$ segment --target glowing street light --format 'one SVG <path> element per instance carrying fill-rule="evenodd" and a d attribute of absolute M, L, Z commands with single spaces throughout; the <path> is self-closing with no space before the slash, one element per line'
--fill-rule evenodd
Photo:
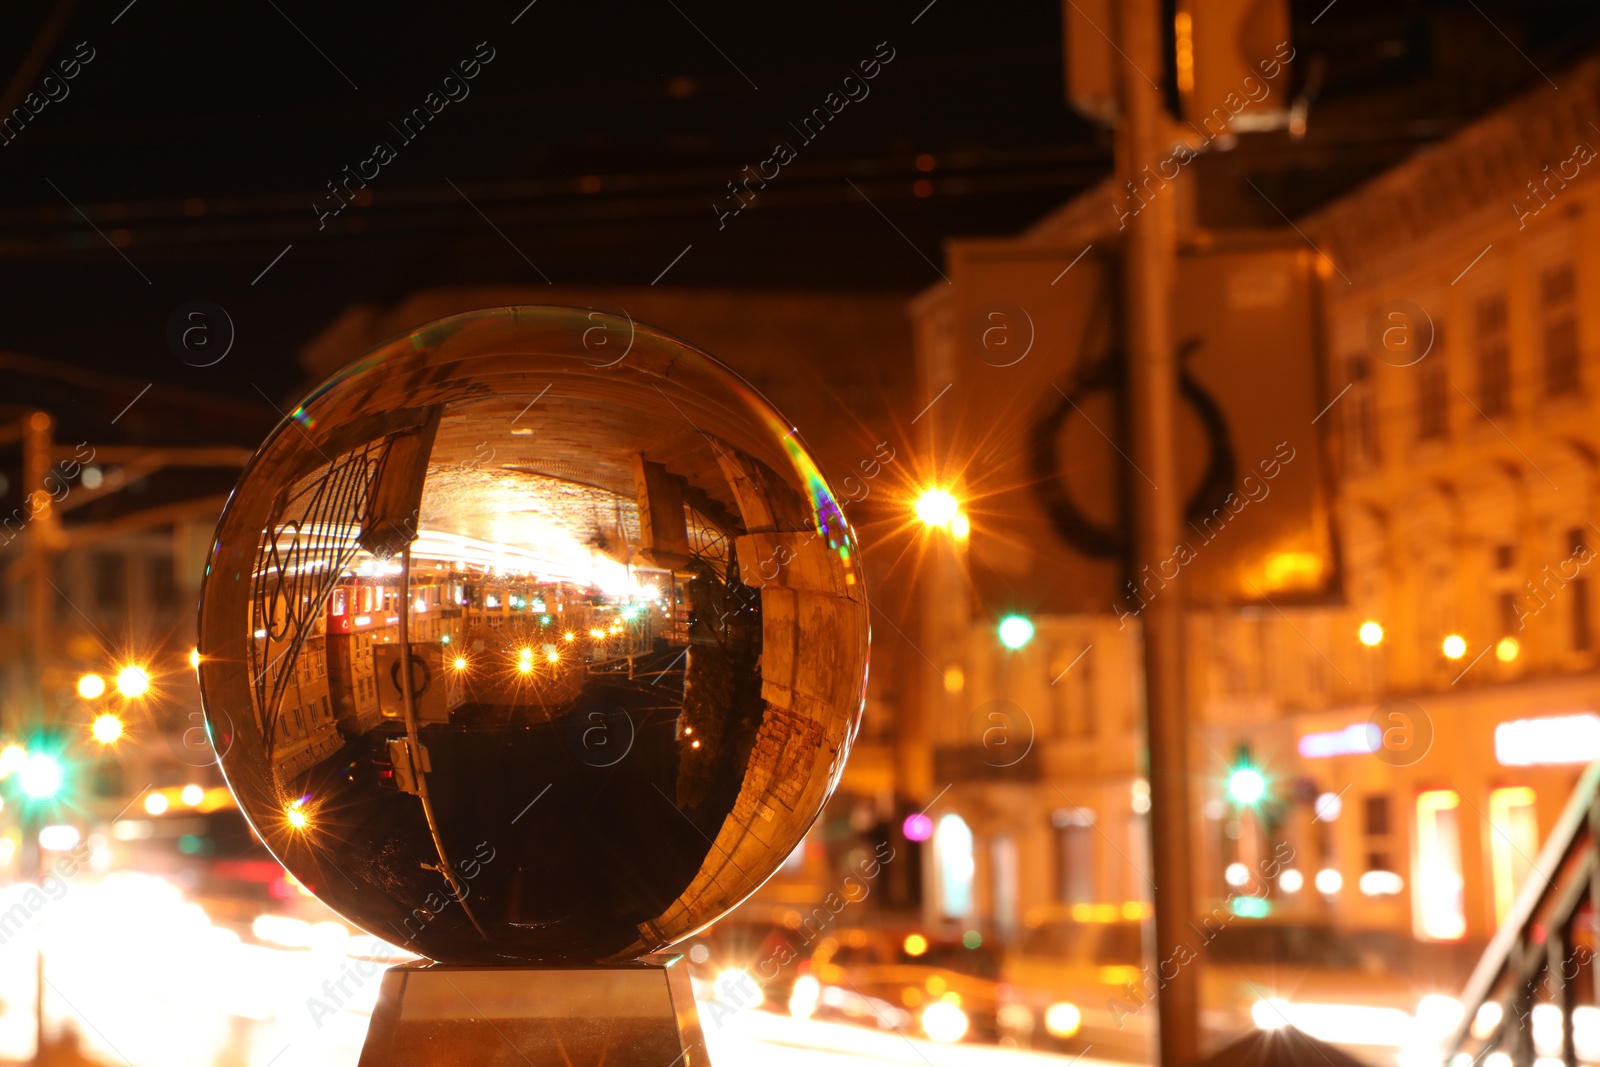
<path fill-rule="evenodd" d="M 998 625 L 998 635 L 1001 642 L 1008 649 L 1019 650 L 1029 643 L 1036 631 L 1032 621 L 1023 616 L 1014 614 L 1003 617 Z"/>
<path fill-rule="evenodd" d="M 199 785 L 191 783 L 183 787 L 180 797 L 184 804 L 191 807 L 198 807 L 205 798 L 205 789 Z"/>
<path fill-rule="evenodd" d="M 310 828 L 311 822 L 309 814 L 304 809 L 300 800 L 296 800 L 287 807 L 285 813 L 285 819 L 289 826 L 295 830 L 303 832 Z"/>
<path fill-rule="evenodd" d="M 949 491 L 939 488 L 933 488 L 924 491 L 914 502 L 914 512 L 918 520 L 925 525 L 942 527 L 951 523 L 960 512 L 959 502 Z"/>
<path fill-rule="evenodd" d="M 468 662 L 465 657 L 459 656 L 453 660 L 453 668 L 457 671 L 465 671 L 468 666 Z"/>
<path fill-rule="evenodd" d="M 94 739 L 102 744 L 110 744 L 116 741 L 122 736 L 124 729 L 121 719 L 116 714 L 106 713 L 98 716 L 92 724 L 92 732 Z"/>
<path fill-rule="evenodd" d="M 1508 636 L 1503 638 L 1496 644 L 1495 653 L 1498 660 L 1504 663 L 1509 663 L 1515 660 L 1520 652 L 1520 644 L 1516 638 Z"/>
<path fill-rule="evenodd" d="M 1363 645 L 1369 647 L 1375 647 L 1382 643 L 1384 636 L 1383 627 L 1376 621 L 1369 620 L 1362 623 L 1358 630 L 1358 638 Z"/>
<path fill-rule="evenodd" d="M 1247 807 L 1255 805 L 1266 795 L 1266 781 L 1260 771 L 1247 764 L 1242 764 L 1234 768 L 1227 781 L 1227 790 L 1230 797 L 1236 803 Z"/>
<path fill-rule="evenodd" d="M 86 673 L 78 679 L 76 688 L 79 696 L 87 700 L 96 699 L 103 695 L 106 689 L 105 681 L 100 675 L 93 673 Z"/>
<path fill-rule="evenodd" d="M 201 657 L 197 647 L 191 649 L 188 658 L 188 662 L 192 669 L 198 670 L 201 661 Z"/>
<path fill-rule="evenodd" d="M 1442 642 L 1442 650 L 1445 657 L 1451 660 L 1460 660 L 1465 654 L 1467 647 L 1465 639 L 1460 634 L 1449 634 Z"/>
<path fill-rule="evenodd" d="M 136 665 L 131 665 L 120 669 L 116 679 L 116 685 L 119 693 L 123 696 L 129 698 L 136 698 L 146 693 L 150 685 L 150 676 L 144 668 Z"/>
<path fill-rule="evenodd" d="M 60 792 L 65 782 L 65 771 L 60 761 L 52 755 L 40 753 L 28 756 L 20 771 L 19 782 L 23 793 L 30 798 L 37 800 L 51 799 Z"/>

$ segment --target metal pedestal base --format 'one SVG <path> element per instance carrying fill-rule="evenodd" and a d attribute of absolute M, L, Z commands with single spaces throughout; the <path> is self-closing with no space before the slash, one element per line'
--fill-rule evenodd
<path fill-rule="evenodd" d="M 545 968 L 404 964 L 386 971 L 358 1067 L 526 1067 L 531 1064 L 559 1064 L 579 1067 L 710 1067 L 684 958 L 664 955 L 625 965 Z"/>

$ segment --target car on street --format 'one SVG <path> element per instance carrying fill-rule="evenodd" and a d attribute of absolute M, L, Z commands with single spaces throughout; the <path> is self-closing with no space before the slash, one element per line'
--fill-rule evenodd
<path fill-rule="evenodd" d="M 843 1017 L 859 1010 L 856 997 L 891 1006 L 881 1014 L 898 1019 L 903 1017 L 909 1027 L 938 1042 L 993 1041 L 998 1037 L 997 1018 L 1000 957 L 969 933 L 964 940 L 926 935 L 917 931 L 855 929 L 842 930 L 818 943 L 810 961 L 809 976 L 816 984 L 817 1018 Z"/>
<path fill-rule="evenodd" d="M 1256 1029 L 1270 1030 L 1290 1025 L 1321 1039 L 1352 1047 L 1399 1047 L 1415 1040 L 1418 1014 L 1448 1003 L 1453 989 L 1411 976 L 1396 947 L 1321 923 L 1244 917 L 1220 910 L 1190 926 L 1196 935 L 1168 959 L 1155 960 L 1149 905 L 1133 902 L 1124 904 L 1074 905 L 1043 909 L 1029 916 L 1026 935 L 1004 959 L 998 1020 L 1001 1037 L 1027 1047 L 1077 1053 L 1092 1044 L 1099 1055 L 1145 1057 L 1156 1026 L 1156 1000 L 1163 985 L 1185 967 L 1199 967 L 1202 1028 L 1209 1043 L 1220 1045 Z"/>

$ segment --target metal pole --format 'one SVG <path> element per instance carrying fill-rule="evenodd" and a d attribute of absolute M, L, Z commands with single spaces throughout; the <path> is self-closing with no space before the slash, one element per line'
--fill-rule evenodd
<path fill-rule="evenodd" d="M 28 564 L 28 632 L 24 637 L 25 673 L 28 687 L 23 737 L 15 738 L 33 746 L 45 733 L 43 678 L 53 647 L 54 589 L 51 584 L 60 537 L 59 518 L 50 492 L 55 420 L 49 413 L 37 410 L 26 414 L 23 429 L 23 492 L 31 517 L 25 535 L 24 553 Z M 20 819 L 24 876 L 36 884 L 43 883 L 44 863 L 38 837 L 41 821 L 24 800 Z M 35 946 L 34 972 L 36 995 L 34 1010 L 36 1041 L 33 1063 L 45 1063 L 45 970 L 42 941 Z M 15 730 L 14 721 L 5 725 Z"/>
<path fill-rule="evenodd" d="M 1179 539 L 1181 497 L 1177 483 L 1174 440 L 1177 369 L 1169 318 L 1176 253 L 1176 191 L 1154 176 L 1165 147 L 1163 101 L 1159 87 L 1164 73 L 1159 0 L 1121 0 L 1118 33 L 1125 62 L 1120 64 L 1123 107 L 1118 140 L 1119 174 L 1134 187 L 1123 186 L 1132 203 L 1144 204 L 1128 222 L 1124 247 L 1125 326 L 1133 461 L 1140 473 L 1134 477 L 1135 573 L 1170 556 Z M 1199 1059 L 1199 985 L 1196 967 L 1182 947 L 1192 940 L 1193 899 L 1191 858 L 1181 590 L 1170 582 L 1142 610 L 1150 796 L 1149 822 L 1153 868 L 1156 961 L 1162 982 L 1158 995 L 1160 1067 L 1183 1067 Z"/>

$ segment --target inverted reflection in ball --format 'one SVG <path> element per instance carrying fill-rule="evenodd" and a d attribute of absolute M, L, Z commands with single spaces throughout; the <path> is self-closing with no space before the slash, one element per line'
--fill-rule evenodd
<path fill-rule="evenodd" d="M 837 780 L 859 719 L 867 656 L 867 609 L 852 536 L 814 462 L 767 403 L 703 352 L 625 318 L 576 309 L 519 307 L 453 316 L 382 346 L 325 383 L 274 432 L 250 465 L 224 512 L 202 594 L 199 672 L 208 715 L 232 736 L 222 766 L 245 814 L 290 872 L 327 903 L 377 936 L 440 960 L 618 961 L 662 948 L 705 926 L 755 890 L 799 843 Z"/>

